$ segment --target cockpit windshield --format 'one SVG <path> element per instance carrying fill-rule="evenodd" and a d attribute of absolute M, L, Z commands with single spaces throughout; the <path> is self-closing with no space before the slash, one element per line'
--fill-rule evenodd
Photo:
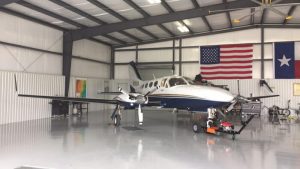
<path fill-rule="evenodd" d="M 180 77 L 178 78 L 173 78 L 169 79 L 170 88 L 171 87 L 179 85 L 187 85 L 186 81 L 182 78 Z"/>
<path fill-rule="evenodd" d="M 187 77 L 184 77 L 184 79 L 189 83 L 187 84 L 194 85 L 195 84 L 193 80 Z"/>

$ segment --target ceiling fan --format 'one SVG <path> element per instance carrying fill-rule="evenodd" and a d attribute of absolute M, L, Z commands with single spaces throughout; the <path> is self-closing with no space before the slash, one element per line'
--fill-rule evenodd
<path fill-rule="evenodd" d="M 280 5 L 277 4 L 280 2 L 284 0 L 273 0 L 275 1 L 269 0 L 261 0 L 261 2 L 256 0 L 250 0 L 253 2 L 259 5 L 259 9 L 254 11 L 249 14 L 233 20 L 234 23 L 239 23 L 243 20 L 250 16 L 254 15 L 259 12 L 263 12 L 266 8 L 267 9 L 277 14 L 282 16 L 287 20 L 289 20 L 293 18 L 293 16 L 286 14 L 280 11 L 273 7 L 283 6 L 288 4 Z M 209 14 L 221 12 L 236 11 L 234 10 L 248 9 L 246 8 L 238 8 L 234 9 L 221 10 L 213 11 L 209 11 Z"/>

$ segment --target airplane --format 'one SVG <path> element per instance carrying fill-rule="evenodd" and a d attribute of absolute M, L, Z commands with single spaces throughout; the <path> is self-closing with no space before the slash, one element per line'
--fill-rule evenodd
<path fill-rule="evenodd" d="M 143 124 L 143 119 L 142 106 L 155 106 L 163 108 L 174 108 L 178 110 L 186 110 L 190 112 L 208 112 L 208 109 L 214 109 L 222 114 L 226 113 L 231 111 L 237 103 L 254 101 L 262 98 L 275 97 L 280 95 L 273 95 L 253 97 L 245 97 L 238 95 L 236 96 L 227 90 L 219 87 L 204 85 L 197 85 L 189 78 L 182 76 L 173 75 L 147 81 L 143 81 L 134 62 L 129 62 L 129 74 L 133 81 L 132 85 L 130 85 L 131 92 L 127 92 L 119 87 L 119 92 L 111 92 L 118 95 L 111 100 L 104 99 L 90 98 L 63 97 L 57 96 L 43 96 L 39 95 L 17 94 L 21 97 L 28 97 L 49 99 L 76 102 L 91 102 L 108 104 L 112 104 L 116 105 L 111 117 L 115 126 L 119 126 L 121 119 L 121 108 L 128 109 L 133 109 L 138 108 L 138 114 L 139 124 Z M 15 77 L 15 85 L 17 83 L 16 75 Z M 17 90 L 17 85 L 16 86 L 16 92 Z"/>

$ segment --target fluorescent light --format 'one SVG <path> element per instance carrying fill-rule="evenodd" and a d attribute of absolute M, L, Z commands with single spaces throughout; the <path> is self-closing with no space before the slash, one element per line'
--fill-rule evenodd
<path fill-rule="evenodd" d="M 180 32 L 185 33 L 185 32 L 189 32 L 189 29 L 185 26 L 178 26 L 177 28 Z"/>
<path fill-rule="evenodd" d="M 149 0 L 147 1 L 151 4 L 156 4 L 161 3 L 161 0 Z"/>

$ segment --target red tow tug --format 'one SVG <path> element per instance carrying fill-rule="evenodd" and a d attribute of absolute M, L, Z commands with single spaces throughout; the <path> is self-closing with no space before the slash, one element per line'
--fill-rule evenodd
<path fill-rule="evenodd" d="M 234 130 L 234 125 L 230 122 L 226 121 L 222 121 L 218 118 L 217 113 L 218 111 L 214 108 L 209 108 L 208 111 L 208 117 L 206 123 L 206 125 L 201 125 L 200 121 L 196 122 L 193 123 L 193 130 L 195 133 L 199 133 L 201 130 L 207 133 L 212 134 L 218 135 L 221 133 L 229 134 L 232 135 L 232 139 L 235 140 L 235 136 L 236 134 L 240 134 L 243 130 L 254 117 L 256 115 L 250 115 L 250 116 L 247 120 L 242 122 L 242 127 L 237 131 Z"/>

